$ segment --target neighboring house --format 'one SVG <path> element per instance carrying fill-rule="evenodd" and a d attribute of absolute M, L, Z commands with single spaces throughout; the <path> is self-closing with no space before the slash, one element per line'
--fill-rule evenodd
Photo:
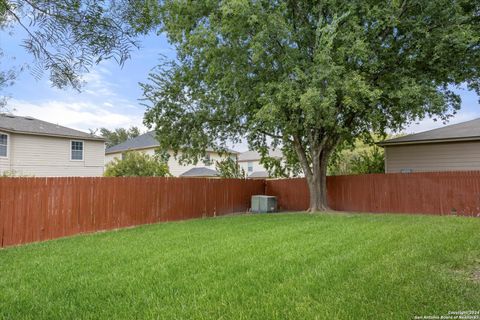
<path fill-rule="evenodd" d="M 238 155 L 238 162 L 240 166 L 247 174 L 248 178 L 257 179 L 268 178 L 269 176 L 268 172 L 264 166 L 260 162 L 261 156 L 258 152 L 254 151 L 246 151 Z M 283 155 L 280 150 L 276 150 L 270 149 L 269 152 L 269 156 L 278 159 L 282 159 Z"/>
<path fill-rule="evenodd" d="M 476 119 L 469 121 L 447 126 L 437 129 L 387 140 L 377 143 L 385 149 L 385 173 L 412 172 L 453 171 L 480 170 L 480 119 Z"/>
<path fill-rule="evenodd" d="M 147 154 L 154 155 L 156 150 L 159 146 L 159 144 L 155 137 L 155 131 L 151 131 L 144 134 L 107 149 L 105 152 L 105 164 L 108 164 L 116 158 L 121 159 L 123 154 L 128 151 L 139 151 Z M 220 161 L 229 156 L 236 158 L 238 152 L 228 149 L 229 155 L 221 155 L 213 150 L 209 149 L 207 152 L 206 158 L 200 163 L 187 165 L 180 164 L 178 160 L 173 156 L 173 152 L 169 152 L 170 156 L 168 163 L 169 170 L 172 175 L 177 177 L 191 169 L 200 167 L 215 170 L 216 161 Z"/>
<path fill-rule="evenodd" d="M 64 176 L 102 176 L 104 171 L 104 161 L 105 139 L 87 133 L 29 117 L 14 116 L 9 114 L 0 114 L 0 174 L 8 172 L 23 175 L 40 177 L 51 176 L 57 177 Z"/>
<path fill-rule="evenodd" d="M 181 174 L 180 177 L 187 177 L 206 178 L 219 178 L 220 174 L 216 171 L 215 170 L 203 167 L 197 167 L 189 170 Z"/>

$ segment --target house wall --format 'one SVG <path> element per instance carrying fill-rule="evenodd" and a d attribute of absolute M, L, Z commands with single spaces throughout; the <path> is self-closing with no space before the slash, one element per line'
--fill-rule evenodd
<path fill-rule="evenodd" d="M 112 154 L 105 154 L 104 161 L 105 166 L 111 162 L 116 158 L 122 159 L 121 158 L 121 153 L 114 153 Z"/>
<path fill-rule="evenodd" d="M 454 142 L 450 143 L 421 144 L 415 145 L 385 146 L 385 169 L 387 173 L 396 173 L 404 171 L 420 172 L 439 171 L 455 171 L 480 170 L 480 142 Z"/>
<path fill-rule="evenodd" d="M 252 162 L 253 166 L 253 170 L 249 172 L 248 169 L 248 164 L 250 161 L 240 161 L 238 163 L 241 168 L 247 173 L 247 176 L 255 172 L 265 172 L 269 171 L 260 163 L 260 160 L 255 160 L 250 162 Z M 304 176 L 301 172 L 298 176 L 298 177 L 302 177 Z M 282 159 L 282 164 L 284 164 L 284 162 Z M 293 175 L 290 176 L 293 177 Z"/>
<path fill-rule="evenodd" d="M 55 177 L 70 176 L 102 176 L 104 169 L 104 151 L 105 149 L 103 141 L 95 141 L 76 139 L 72 140 L 84 141 L 84 160 L 80 161 L 74 161 L 70 160 L 71 152 L 71 138 L 65 138 L 18 134 L 10 134 L 9 145 L 10 150 L 9 159 L 10 165 L 8 169 L 14 171 L 20 175 L 24 175 L 40 177 L 49 176 Z M 0 167 L 1 172 L 5 170 L 5 167 Z"/>
<path fill-rule="evenodd" d="M 262 164 L 261 165 L 259 160 L 255 160 L 255 161 L 239 161 L 238 163 L 241 168 L 249 175 L 254 172 L 265 171 L 267 171 L 263 165 Z M 253 165 L 253 171 L 248 172 L 248 166 L 249 162 L 251 162 Z"/>
<path fill-rule="evenodd" d="M 195 164 L 183 165 L 179 163 L 177 159 L 174 159 L 173 152 L 169 152 L 170 156 L 168 163 L 169 170 L 172 175 L 176 177 L 180 176 L 183 173 L 193 168 L 198 167 L 204 167 L 209 168 L 215 170 L 215 165 L 216 161 L 220 161 L 226 158 L 221 156 L 215 152 L 209 152 L 211 165 L 207 166 L 202 162 Z M 122 152 L 117 152 L 119 153 L 114 153 L 105 155 L 105 165 L 112 161 L 116 158 L 121 159 Z M 137 151 L 143 152 L 150 155 L 155 155 L 155 148 L 150 148 L 146 149 L 139 150 Z M 179 156 L 182 154 L 180 152 Z"/>

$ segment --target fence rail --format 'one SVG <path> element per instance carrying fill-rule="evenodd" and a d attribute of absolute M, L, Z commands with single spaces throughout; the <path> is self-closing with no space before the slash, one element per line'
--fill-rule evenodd
<path fill-rule="evenodd" d="M 258 194 L 274 195 L 278 197 L 280 210 L 306 210 L 309 203 L 309 192 L 305 179 L 259 180 L 177 178 L 143 178 L 0 178 L 0 247 L 9 246 L 57 238 L 71 235 L 158 222 L 223 215 L 228 213 L 243 212 L 249 209 L 251 196 Z M 480 172 L 385 174 L 328 177 L 327 184 L 329 205 L 333 210 L 364 212 L 418 213 L 424 214 L 480 216 Z"/>
<path fill-rule="evenodd" d="M 0 247 L 8 246 L 57 238 L 77 234 L 159 222 L 213 216 L 245 211 L 249 208 L 251 194 L 264 194 L 264 181 L 253 180 L 177 178 L 0 178 Z"/>
<path fill-rule="evenodd" d="M 470 171 L 468 172 L 448 172 L 397 174 L 379 174 L 327 177 L 327 194 L 329 205 L 333 210 L 360 212 L 387 213 L 418 213 L 422 214 L 480 216 L 480 171 Z M 283 180 L 266 180 L 266 194 L 278 196 L 279 201 L 280 210 L 306 210 L 309 205 L 309 191 L 305 179 L 287 179 Z"/>

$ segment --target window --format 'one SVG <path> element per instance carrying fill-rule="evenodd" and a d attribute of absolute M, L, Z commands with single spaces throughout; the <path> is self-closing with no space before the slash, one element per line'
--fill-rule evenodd
<path fill-rule="evenodd" d="M 206 154 L 204 159 L 203 162 L 206 165 L 204 166 L 209 166 L 211 165 L 211 161 L 210 154 Z"/>
<path fill-rule="evenodd" d="M 253 172 L 253 162 L 248 162 L 248 171 L 249 173 Z"/>
<path fill-rule="evenodd" d="M 0 132 L 0 157 L 7 157 L 8 155 L 8 135 L 6 134 L 1 134 Z"/>
<path fill-rule="evenodd" d="M 83 141 L 71 141 L 71 160 L 83 160 L 84 156 L 83 157 L 84 145 Z"/>

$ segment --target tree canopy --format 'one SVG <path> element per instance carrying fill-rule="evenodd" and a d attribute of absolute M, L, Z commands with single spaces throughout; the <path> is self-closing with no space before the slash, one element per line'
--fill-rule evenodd
<path fill-rule="evenodd" d="M 362 174 L 381 173 L 385 173 L 385 154 L 383 148 L 373 145 L 362 145 L 358 143 L 350 149 L 344 149 L 332 154 L 328 166 L 328 175 L 343 175 Z"/>
<path fill-rule="evenodd" d="M 434 1 L 412 0 L 375 1 L 371 0 L 281 1 L 183 1 L 165 0 L 160 9 L 162 29 L 177 49 L 177 60 L 161 64 L 143 87 L 149 106 L 145 119 L 146 125 L 155 126 L 161 145 L 180 149 L 193 144 L 199 150 L 215 146 L 213 142 L 237 141 L 246 137 L 251 148 L 265 154 L 269 145 L 280 146 L 287 159 L 287 165 L 301 165 L 309 185 L 310 195 L 310 210 L 326 210 L 326 171 L 329 157 L 340 143 L 352 143 L 358 138 L 369 139 L 371 132 L 383 133 L 386 129 L 399 130 L 412 120 L 432 116 L 445 121 L 460 108 L 460 97 L 451 89 L 461 85 L 480 92 L 480 2 L 473 0 L 440 0 Z"/>
<path fill-rule="evenodd" d="M 240 166 L 236 160 L 231 157 L 228 157 L 223 160 L 219 161 L 216 161 L 215 166 L 216 166 L 216 170 L 222 178 L 232 178 L 243 179 L 247 178 L 247 175 L 244 169 Z"/>
<path fill-rule="evenodd" d="M 156 155 L 150 155 L 145 153 L 133 151 L 130 151 L 123 154 L 122 159 L 116 158 L 107 165 L 104 175 L 108 177 L 117 177 L 140 176 L 152 176 L 161 177 L 170 176 L 168 165 Z"/>
<path fill-rule="evenodd" d="M 61 1 L 51 0 L 0 0 L 0 30 L 4 31 L 4 36 L 19 30 L 26 34 L 22 44 L 26 51 L 34 57 L 35 65 L 31 68 L 35 76 L 40 77 L 44 72 L 48 73 L 52 85 L 59 88 L 70 87 L 78 89 L 82 86 L 82 74 L 89 71 L 91 67 L 106 59 L 113 59 L 121 66 L 130 56 L 131 50 L 139 46 L 135 37 L 140 33 L 147 31 L 142 26 L 150 25 L 148 17 L 155 16 L 156 2 L 145 0 L 65 0 Z M 0 73 L 0 90 L 13 80 L 15 73 L 18 69 L 2 66 Z M 0 47 L 0 57 L 4 53 Z"/>
<path fill-rule="evenodd" d="M 126 141 L 133 138 L 140 136 L 140 131 L 138 127 L 133 126 L 128 129 L 122 128 L 117 128 L 113 130 L 110 130 L 106 128 L 100 128 L 100 135 L 106 139 L 106 147 L 108 148 L 116 145 Z"/>

